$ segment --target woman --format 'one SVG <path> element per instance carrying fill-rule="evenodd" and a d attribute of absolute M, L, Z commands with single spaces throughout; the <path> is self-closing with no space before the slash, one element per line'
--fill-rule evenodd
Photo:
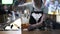
<path fill-rule="evenodd" d="M 45 15 L 43 11 L 43 7 L 42 9 L 43 5 L 42 7 L 43 3 L 42 0 L 37 0 L 39 1 L 35 0 L 34 0 L 34 4 L 33 11 L 31 13 L 29 22 L 30 24 L 30 26 L 28 30 L 33 30 L 37 28 L 42 29 L 44 29 L 45 25 L 44 27 L 45 24 L 43 23 L 45 19 Z"/>

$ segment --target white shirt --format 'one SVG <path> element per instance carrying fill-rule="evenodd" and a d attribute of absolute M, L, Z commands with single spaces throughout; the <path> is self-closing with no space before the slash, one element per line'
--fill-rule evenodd
<path fill-rule="evenodd" d="M 21 6 L 25 6 L 30 4 L 34 7 L 34 11 L 42 11 L 40 10 L 44 7 L 43 5 L 40 9 L 35 6 L 34 1 L 35 0 L 32 0 L 32 2 L 25 3 L 21 5 L 17 5 L 20 7 Z"/>
<path fill-rule="evenodd" d="M 42 14 L 38 14 L 32 13 L 32 15 L 36 21 L 40 20 L 38 19 L 41 18 Z"/>

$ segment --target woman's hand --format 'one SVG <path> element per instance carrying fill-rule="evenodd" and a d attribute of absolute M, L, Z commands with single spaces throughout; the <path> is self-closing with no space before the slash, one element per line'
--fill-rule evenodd
<path fill-rule="evenodd" d="M 11 16 L 13 15 L 9 14 L 7 15 Z"/>
<path fill-rule="evenodd" d="M 35 27 L 36 27 L 36 24 L 34 24 L 30 26 Z"/>
<path fill-rule="evenodd" d="M 31 25 L 28 27 L 28 31 L 32 31 L 36 29 L 36 25 L 34 24 L 35 25 Z"/>
<path fill-rule="evenodd" d="M 37 26 L 42 24 L 39 23 L 36 24 Z"/>
<path fill-rule="evenodd" d="M 42 26 L 42 24 L 38 23 L 37 23 L 30 26 L 35 27 Z"/>

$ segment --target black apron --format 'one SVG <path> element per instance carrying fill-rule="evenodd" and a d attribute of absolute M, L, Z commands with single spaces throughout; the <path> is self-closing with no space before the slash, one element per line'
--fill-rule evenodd
<path fill-rule="evenodd" d="M 40 22 L 42 17 L 43 16 L 43 11 L 34 11 L 34 9 L 31 13 L 29 21 L 29 25 L 30 23 L 32 25 Z M 34 30 L 38 28 L 40 30 L 46 30 L 44 29 L 45 25 L 44 20 L 41 27 L 40 25 L 36 27 L 29 26 L 28 29 L 30 31 Z M 33 13 L 38 14 L 42 14 L 42 16 L 39 18 L 37 22 L 36 21 L 32 15 Z"/>
<path fill-rule="evenodd" d="M 33 10 L 31 13 L 29 21 L 30 24 L 35 24 L 40 22 L 43 15 L 43 11 L 34 11 L 34 7 Z M 34 13 L 37 14 L 41 14 L 42 16 L 41 15 L 37 22 L 36 23 L 36 19 L 33 19 L 35 18 L 31 15 Z"/>

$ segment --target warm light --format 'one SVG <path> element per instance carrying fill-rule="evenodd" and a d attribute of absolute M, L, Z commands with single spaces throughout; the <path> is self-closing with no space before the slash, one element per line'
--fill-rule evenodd
<path fill-rule="evenodd" d="M 52 11 L 48 12 L 48 14 L 54 15 L 58 15 L 58 11 Z"/>

